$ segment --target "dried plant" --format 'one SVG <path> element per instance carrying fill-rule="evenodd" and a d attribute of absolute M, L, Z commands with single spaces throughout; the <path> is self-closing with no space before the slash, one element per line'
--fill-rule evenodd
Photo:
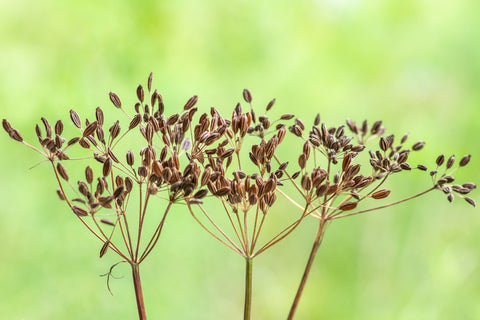
<path fill-rule="evenodd" d="M 318 114 L 307 137 L 304 123 L 292 114 L 285 114 L 271 122 L 266 113 L 275 105 L 275 98 L 267 104 L 264 115 L 257 117 L 252 106 L 252 94 L 245 88 L 243 97 L 251 109 L 245 112 L 239 102 L 234 109 L 231 118 L 225 118 L 213 107 L 209 113 L 202 113 L 195 122 L 198 97 L 194 96 L 187 101 L 181 113 L 166 114 L 162 97 L 157 90 L 152 91 L 152 73 L 147 85 L 148 96 L 141 85 L 136 88 L 137 99 L 132 116 L 123 106 L 120 98 L 114 92 L 109 94 L 110 100 L 128 119 L 127 129 L 122 130 L 118 119 L 106 130 L 103 110 L 99 107 L 95 110 L 94 121 L 84 120 L 74 111 L 70 109 L 70 118 L 78 133 L 67 140 L 64 136 L 64 123 L 59 119 L 53 127 L 45 117 L 34 127 L 40 146 L 35 147 L 24 141 L 22 135 L 4 119 L 2 125 L 11 138 L 41 154 L 50 164 L 59 187 L 57 194 L 91 233 L 101 241 L 100 258 L 110 249 L 131 267 L 139 318 L 146 319 L 146 314 L 140 277 L 140 265 L 152 251 L 159 239 L 167 217 L 173 205 L 179 204 L 188 210 L 201 227 L 221 243 L 244 258 L 246 263 L 244 319 L 251 319 L 252 291 L 252 266 L 254 258 L 293 233 L 300 223 L 310 216 L 319 222 L 309 259 L 288 318 L 293 318 L 327 225 L 334 220 L 392 206 L 420 196 L 434 190 L 439 190 L 446 194 L 449 202 L 453 201 L 455 193 L 475 207 L 475 201 L 466 195 L 476 187 L 474 183 L 454 184 L 453 171 L 470 163 L 470 155 L 462 157 L 454 169 L 455 157 L 439 156 L 436 160 L 436 169 L 429 171 L 425 165 L 412 166 L 407 162 L 410 152 L 422 150 L 424 142 L 416 142 L 409 148 L 404 147 L 408 135 L 404 135 L 397 146 L 393 135 L 384 135 L 386 131 L 379 120 L 370 127 L 366 121 L 360 126 L 348 119 L 346 125 L 327 128 Z M 432 180 L 432 186 L 411 196 L 387 204 L 377 205 L 375 201 L 389 197 L 392 191 L 381 187 L 391 175 L 412 170 L 428 171 Z M 278 232 L 271 236 L 261 235 L 266 219 L 276 219 L 272 211 L 285 211 L 276 207 L 276 200 L 281 195 L 301 212 L 292 216 L 290 224 L 278 227 Z M 276 151 L 286 137 L 287 127 L 292 134 L 303 141 L 301 153 L 296 159 L 280 159 Z M 224 212 L 209 212 L 203 204 L 208 200 Z M 291 174 L 287 170 L 288 162 L 298 161 L 299 170 Z M 162 214 L 146 209 L 153 201 L 158 201 Z M 366 151 L 368 142 L 378 140 L 378 150 Z M 87 164 L 80 173 L 76 172 L 73 160 Z M 283 184 L 291 184 L 297 191 L 295 197 Z M 107 274 L 107 285 L 112 270 L 118 263 Z M 289 127 L 285 121 L 295 121 Z M 345 132 L 348 126 L 351 136 Z M 76 184 L 71 183 L 75 175 Z"/>

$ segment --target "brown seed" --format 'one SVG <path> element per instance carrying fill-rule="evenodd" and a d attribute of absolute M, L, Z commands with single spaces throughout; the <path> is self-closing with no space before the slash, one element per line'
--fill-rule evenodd
<path fill-rule="evenodd" d="M 141 102 L 145 101 L 144 100 L 144 90 L 142 86 L 140 84 L 137 88 L 136 92 L 138 100 Z"/>
<path fill-rule="evenodd" d="M 320 124 L 321 118 L 319 113 L 318 112 L 314 120 L 314 125 L 317 126 Z"/>
<path fill-rule="evenodd" d="M 471 190 L 476 189 L 476 185 L 474 183 L 468 182 L 463 184 L 462 185 L 462 186 Z"/>
<path fill-rule="evenodd" d="M 103 175 L 104 177 L 109 175 L 110 172 L 112 167 L 112 160 L 109 158 L 104 162 L 103 167 Z"/>
<path fill-rule="evenodd" d="M 298 163 L 301 169 L 304 169 L 306 165 L 306 155 L 302 153 L 299 157 L 298 159 Z"/>
<path fill-rule="evenodd" d="M 114 192 L 113 194 L 114 198 L 118 198 L 122 195 L 124 190 L 124 186 L 122 184 L 121 186 L 117 187 Z"/>
<path fill-rule="evenodd" d="M 126 177 L 124 182 L 125 184 L 126 191 L 124 192 L 128 193 L 132 190 L 133 186 L 133 182 L 131 178 L 130 177 Z"/>
<path fill-rule="evenodd" d="M 461 158 L 459 165 L 461 167 L 466 166 L 470 161 L 471 157 L 470 153 L 469 155 L 466 155 Z"/>
<path fill-rule="evenodd" d="M 85 129 L 83 133 L 83 137 L 86 137 L 92 135 L 95 131 L 97 127 L 98 123 L 99 122 L 95 121 L 91 123 L 90 123 Z"/>
<path fill-rule="evenodd" d="M 63 122 L 60 120 L 58 120 L 55 125 L 55 132 L 57 135 L 61 135 L 63 131 Z"/>
<path fill-rule="evenodd" d="M 147 83 L 148 91 L 150 92 L 151 90 L 153 77 L 153 73 L 152 71 L 149 75 Z"/>
<path fill-rule="evenodd" d="M 2 125 L 4 129 L 8 134 L 11 128 L 11 126 L 7 119 L 3 119 L 2 121 Z"/>
<path fill-rule="evenodd" d="M 60 190 L 62 189 L 58 189 L 56 190 L 58 197 L 59 195 L 60 200 L 63 200 L 61 201 L 65 200 L 65 198 L 62 191 Z"/>
<path fill-rule="evenodd" d="M 420 164 L 416 166 L 418 167 L 417 168 L 423 171 L 427 171 L 429 169 L 424 165 Z"/>
<path fill-rule="evenodd" d="M 454 195 L 451 193 L 450 193 L 447 198 L 448 201 L 451 202 L 454 200 Z"/>
<path fill-rule="evenodd" d="M 129 125 L 129 130 L 130 130 L 136 127 L 142 120 L 142 115 L 138 113 L 137 113 L 131 121 Z"/>
<path fill-rule="evenodd" d="M 285 120 L 289 120 L 293 118 L 295 116 L 292 114 L 283 114 L 280 118 L 280 119 Z"/>
<path fill-rule="evenodd" d="M 198 100 L 198 97 L 199 96 L 195 95 L 193 96 L 188 100 L 184 106 L 184 110 L 188 110 L 195 106 L 195 104 L 196 104 Z"/>
<path fill-rule="evenodd" d="M 476 202 L 472 199 L 468 197 L 465 197 L 465 200 L 474 207 L 476 207 Z"/>
<path fill-rule="evenodd" d="M 99 107 L 97 107 L 96 110 L 96 119 L 99 125 L 102 126 L 104 122 L 104 117 L 103 110 Z"/>
<path fill-rule="evenodd" d="M 69 177 L 65 168 L 59 161 L 57 164 L 57 170 L 59 174 L 64 180 L 68 181 L 69 179 Z"/>
<path fill-rule="evenodd" d="M 19 142 L 23 142 L 23 138 L 19 131 L 17 129 L 13 128 L 12 127 L 9 131 L 9 134 L 12 139 Z"/>
<path fill-rule="evenodd" d="M 244 89 L 243 92 L 243 96 L 244 100 L 248 103 L 251 103 L 252 101 L 252 97 L 251 93 L 248 89 Z"/>
<path fill-rule="evenodd" d="M 382 137 L 383 138 L 380 138 L 379 144 L 380 148 L 382 151 L 386 151 L 388 147 L 387 144 L 386 140 Z"/>
<path fill-rule="evenodd" d="M 425 145 L 425 142 L 421 141 L 416 142 L 412 147 L 413 152 L 414 151 L 418 151 L 422 149 Z"/>
<path fill-rule="evenodd" d="M 354 209 L 357 207 L 357 202 L 346 202 L 342 204 L 337 208 L 342 211 L 346 211 Z"/>
<path fill-rule="evenodd" d="M 106 218 L 104 218 L 100 220 L 101 222 L 108 225 L 113 226 L 115 225 L 112 221 Z"/>
<path fill-rule="evenodd" d="M 121 127 L 120 129 L 120 127 L 118 119 L 109 129 L 110 135 L 111 135 L 111 139 L 113 140 L 119 135 Z"/>
<path fill-rule="evenodd" d="M 79 115 L 72 109 L 70 111 L 70 117 L 73 123 L 77 128 L 81 128 L 81 123 Z"/>
<path fill-rule="evenodd" d="M 116 94 L 112 92 L 110 92 L 109 95 L 109 97 L 111 101 L 114 105 L 115 107 L 120 108 L 121 108 L 121 101 L 117 94 Z"/>
<path fill-rule="evenodd" d="M 85 170 L 85 174 L 87 183 L 90 184 L 93 182 L 93 171 L 91 167 L 89 166 L 87 166 Z"/>
<path fill-rule="evenodd" d="M 154 161 L 152 164 L 152 168 L 154 172 L 157 176 L 162 176 L 163 168 L 163 167 L 160 161 Z"/>
<path fill-rule="evenodd" d="M 269 111 L 273 106 L 276 101 L 275 97 L 274 99 L 271 100 L 268 104 L 266 108 L 266 111 Z"/>
<path fill-rule="evenodd" d="M 194 194 L 194 196 L 193 197 L 197 199 L 201 199 L 205 197 L 208 193 L 208 190 L 206 189 L 202 189 L 198 191 Z"/>
<path fill-rule="evenodd" d="M 217 196 L 221 197 L 227 195 L 230 191 L 230 187 L 225 187 L 218 189 L 215 194 Z"/>
<path fill-rule="evenodd" d="M 100 251 L 99 257 L 102 258 L 105 253 L 106 253 L 110 243 L 109 239 L 108 241 L 105 242 L 102 247 Z"/>
<path fill-rule="evenodd" d="M 73 206 L 72 209 L 74 213 L 78 216 L 82 217 L 83 216 L 87 216 L 88 214 L 88 212 L 84 209 L 80 207 L 76 206 Z"/>
<path fill-rule="evenodd" d="M 199 205 L 203 203 L 200 199 L 199 199 L 194 198 L 190 200 L 186 203 L 189 205 Z"/>
<path fill-rule="evenodd" d="M 386 189 L 382 189 L 375 192 L 371 195 L 373 199 L 382 199 L 388 197 L 391 192 L 390 190 Z"/>
<path fill-rule="evenodd" d="M 447 161 L 446 168 L 449 169 L 452 167 L 455 161 L 455 157 L 453 154 L 452 157 L 451 155 Z"/>
<path fill-rule="evenodd" d="M 128 152 L 127 150 L 126 156 L 126 160 L 128 165 L 131 166 L 134 164 L 134 156 L 133 152 L 129 150 Z"/>

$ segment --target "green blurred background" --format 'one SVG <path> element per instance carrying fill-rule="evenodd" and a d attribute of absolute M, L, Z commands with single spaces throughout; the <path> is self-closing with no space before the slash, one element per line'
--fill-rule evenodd
<path fill-rule="evenodd" d="M 68 119 L 69 108 L 92 116 L 96 106 L 113 109 L 106 93 L 114 90 L 125 102 L 133 105 L 136 85 L 145 84 L 149 72 L 154 71 L 154 87 L 160 90 L 170 111 L 179 110 L 191 95 L 199 94 L 199 108 L 216 107 L 227 114 L 241 97 L 242 88 L 249 87 L 259 110 L 273 97 L 278 98 L 273 113 L 291 112 L 308 121 L 319 111 L 327 124 L 339 125 L 348 117 L 358 121 L 383 119 L 388 131 L 401 135 L 408 130 L 413 140 L 427 140 L 426 149 L 414 159 L 431 166 L 437 154 L 473 154 L 470 165 L 456 173 L 457 180 L 479 182 L 480 68 L 479 20 L 480 2 L 473 0 L 443 1 L 370 1 L 348 0 L 284 1 L 110 1 L 0 0 L 0 117 L 9 119 L 29 141 L 35 142 L 33 126 L 42 117 Z M 433 193 L 397 207 L 336 222 L 328 230 L 298 311 L 298 319 L 480 319 L 480 214 L 461 199 L 450 205 L 443 194 Z M 42 159 L 2 133 L 0 165 L 0 319 L 135 319 L 137 314 L 128 266 L 119 266 L 113 274 L 124 277 L 111 283 L 114 296 L 109 295 L 104 278 L 98 277 L 119 260 L 111 253 L 98 260 L 100 245 L 55 196 L 55 184 L 47 164 L 28 170 Z M 143 267 L 144 292 L 149 319 L 241 319 L 243 298 L 243 260 L 211 239 L 185 212 L 178 211 L 170 217 L 157 249 Z M 294 295 L 313 239 L 316 223 L 313 219 L 306 221 L 294 235 L 258 258 L 254 266 L 253 319 L 284 319 Z M 430 184 L 428 176 L 414 173 L 391 179 L 390 185 L 399 197 L 423 190 Z M 275 213 L 284 216 L 299 213 L 288 210 Z M 290 148 L 298 146 L 289 138 Z"/>

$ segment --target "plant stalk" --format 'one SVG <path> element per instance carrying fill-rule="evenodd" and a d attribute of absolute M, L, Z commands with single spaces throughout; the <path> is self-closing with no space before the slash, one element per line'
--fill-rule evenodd
<path fill-rule="evenodd" d="M 132 262 L 131 266 L 135 292 L 138 311 L 139 317 L 140 320 L 145 320 L 147 319 L 146 314 L 143 295 L 143 292 L 141 284 L 139 265 L 137 264 L 133 264 Z"/>
<path fill-rule="evenodd" d="M 253 260 L 250 256 L 245 258 L 246 262 L 245 284 L 245 294 L 244 315 L 244 320 L 250 320 L 251 316 L 251 312 L 252 292 L 252 266 Z"/>
<path fill-rule="evenodd" d="M 312 248 L 306 267 L 299 286 L 294 300 L 291 307 L 287 320 L 292 320 L 296 311 L 299 302 L 303 292 L 306 283 L 317 252 L 322 240 L 326 225 L 328 220 L 322 219 L 320 221 Z"/>

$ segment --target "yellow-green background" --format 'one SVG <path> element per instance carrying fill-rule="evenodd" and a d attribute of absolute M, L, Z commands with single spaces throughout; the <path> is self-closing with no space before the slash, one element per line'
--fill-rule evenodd
<path fill-rule="evenodd" d="M 480 68 L 480 2 L 473 0 L 443 1 L 362 1 L 358 0 L 274 1 L 110 1 L 0 0 L 0 116 L 8 118 L 30 141 L 35 142 L 33 125 L 42 116 L 67 120 L 70 107 L 91 117 L 97 105 L 114 112 L 106 93 L 116 91 L 125 103 L 134 104 L 136 85 L 145 83 L 150 70 L 154 72 L 154 85 L 163 94 L 169 112 L 178 112 L 190 95 L 199 94 L 199 108 L 215 107 L 227 114 L 241 97 L 242 88 L 249 87 L 259 110 L 274 96 L 278 100 L 273 113 L 293 112 L 307 122 L 319 111 L 328 125 L 340 125 L 347 116 L 358 121 L 383 119 L 388 130 L 400 136 L 408 130 L 413 140 L 427 140 L 426 149 L 414 159 L 431 165 L 438 153 L 473 154 L 471 165 L 457 172 L 458 180 L 479 182 Z M 480 319 L 480 213 L 460 199 L 450 205 L 442 193 L 434 193 L 400 206 L 336 222 L 328 230 L 298 312 L 298 319 Z M 108 292 L 101 274 L 118 260 L 112 253 L 98 260 L 100 245 L 78 222 L 64 204 L 57 200 L 53 178 L 47 165 L 27 169 L 42 159 L 2 133 L 0 137 L 0 319 L 136 319 L 136 309 L 128 266 L 121 266 L 113 273 L 124 278 L 112 281 L 113 298 Z M 143 268 L 144 294 L 150 319 L 241 319 L 243 299 L 243 260 L 214 241 L 184 212 L 177 211 L 170 216 L 158 247 Z M 254 266 L 253 319 L 284 319 L 301 275 L 315 230 L 315 220 L 307 220 L 295 234 L 257 259 Z M 412 173 L 392 179 L 393 196 L 409 195 L 429 186 L 429 176 Z M 286 147 L 298 154 L 296 139 L 288 139 Z M 276 215 L 291 215 L 299 212 L 286 210 Z"/>

